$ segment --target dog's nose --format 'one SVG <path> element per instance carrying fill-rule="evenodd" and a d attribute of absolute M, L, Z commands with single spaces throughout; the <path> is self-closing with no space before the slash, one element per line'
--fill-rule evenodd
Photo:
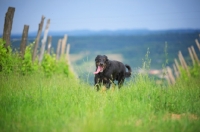
<path fill-rule="evenodd" d="M 103 62 L 100 62 L 100 65 L 103 65 Z"/>

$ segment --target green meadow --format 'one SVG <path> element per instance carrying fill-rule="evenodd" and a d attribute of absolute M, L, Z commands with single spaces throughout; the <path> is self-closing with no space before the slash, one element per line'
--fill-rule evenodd
<path fill-rule="evenodd" d="M 98 92 L 91 86 L 74 78 L 62 75 L 58 75 L 47 77 L 43 74 L 38 73 L 29 75 L 11 74 L 7 74 L 1 73 L 0 76 L 0 123 L 0 129 L 2 132 L 11 131 L 19 132 L 38 131 L 63 131 L 84 132 L 95 131 L 99 132 L 110 131 L 144 131 L 180 132 L 196 132 L 200 130 L 200 84 L 199 79 L 190 79 L 186 81 L 180 81 L 172 86 L 167 86 L 157 85 L 154 80 L 145 75 L 136 74 L 129 83 L 119 90 L 118 88 Z"/>
<path fill-rule="evenodd" d="M 32 64 L 31 57 L 31 45 L 27 46 L 25 55 L 22 60 L 17 53 L 13 53 L 9 47 L 7 51 L 2 44 L 6 43 L 0 38 L 0 126 L 0 132 L 27 132 L 31 131 L 38 132 L 49 132 L 53 131 L 64 132 L 127 132 L 133 131 L 140 132 L 193 132 L 200 131 L 200 84 L 199 65 L 191 69 L 191 77 L 184 76 L 179 78 L 174 85 L 167 85 L 164 79 L 162 84 L 157 84 L 155 79 L 145 74 L 134 73 L 132 77 L 126 83 L 121 89 L 116 88 L 97 92 L 95 88 L 86 81 L 83 81 L 75 77 L 69 69 L 69 66 L 63 61 L 57 62 L 54 55 L 50 56 L 46 53 L 40 66 L 37 62 Z M 146 64 L 148 69 L 150 61 L 146 55 Z"/>

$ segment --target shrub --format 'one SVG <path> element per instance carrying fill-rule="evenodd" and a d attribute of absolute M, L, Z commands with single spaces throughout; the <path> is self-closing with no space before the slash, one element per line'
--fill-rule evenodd
<path fill-rule="evenodd" d="M 51 57 L 50 54 L 45 53 L 44 56 L 42 63 L 42 66 L 43 70 L 47 76 L 49 76 L 53 74 L 56 70 L 56 61 L 54 53 Z"/>
<path fill-rule="evenodd" d="M 37 71 L 39 66 L 38 65 L 37 61 L 36 60 L 33 64 L 32 59 L 32 55 L 31 51 L 32 51 L 33 44 L 31 44 L 27 46 L 25 50 L 24 58 L 22 59 L 21 72 L 24 74 L 32 73 L 33 71 Z"/>
<path fill-rule="evenodd" d="M 6 48 L 4 46 L 6 42 L 2 39 L 0 37 L 0 71 L 5 71 L 3 72 L 10 73 L 12 70 L 12 49 L 10 47 Z"/>
<path fill-rule="evenodd" d="M 24 75 L 29 74 L 30 74 L 37 71 L 42 72 L 44 72 L 46 76 L 50 76 L 56 73 L 59 74 L 63 74 L 68 76 L 70 74 L 68 64 L 67 66 L 66 61 L 63 60 L 65 59 L 62 59 L 56 62 L 56 59 L 55 54 L 50 55 L 50 54 L 45 53 L 44 56 L 44 58 L 40 66 L 37 59 L 36 58 L 35 62 L 32 62 L 32 56 L 33 44 L 35 43 L 32 43 L 27 46 L 26 47 L 24 57 L 22 58 L 18 52 L 13 53 L 11 48 L 10 47 L 6 48 L 4 46 L 5 42 L 4 40 L 0 38 L 0 72 L 10 73 L 15 72 L 17 72 Z"/>

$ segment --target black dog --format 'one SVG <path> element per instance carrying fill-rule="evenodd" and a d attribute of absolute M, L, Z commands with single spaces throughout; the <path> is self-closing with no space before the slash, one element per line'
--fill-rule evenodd
<path fill-rule="evenodd" d="M 101 85 L 102 84 L 106 86 L 106 88 L 110 88 L 110 86 L 116 79 L 118 82 L 118 87 L 121 88 L 123 84 L 126 77 L 130 77 L 131 75 L 131 67 L 129 65 L 125 65 L 121 62 L 113 60 L 114 61 L 109 60 L 106 55 L 99 55 L 95 58 L 96 66 L 96 72 L 94 72 L 95 76 L 94 80 L 95 86 L 97 87 L 97 91 Z M 126 67 L 128 70 L 128 72 L 126 72 Z"/>

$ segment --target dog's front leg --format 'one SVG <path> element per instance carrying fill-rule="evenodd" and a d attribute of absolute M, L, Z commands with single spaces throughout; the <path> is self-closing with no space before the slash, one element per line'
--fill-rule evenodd
<path fill-rule="evenodd" d="M 100 88 L 100 84 L 98 83 L 96 84 L 95 85 L 95 86 L 97 90 L 98 92 Z"/>
<path fill-rule="evenodd" d="M 111 84 L 111 81 L 109 77 L 105 77 L 103 78 L 104 86 L 108 89 L 109 89 Z"/>
<path fill-rule="evenodd" d="M 94 84 L 96 85 L 94 85 L 97 89 L 98 92 L 100 88 L 100 86 L 99 80 L 100 80 L 96 75 L 94 79 Z"/>

